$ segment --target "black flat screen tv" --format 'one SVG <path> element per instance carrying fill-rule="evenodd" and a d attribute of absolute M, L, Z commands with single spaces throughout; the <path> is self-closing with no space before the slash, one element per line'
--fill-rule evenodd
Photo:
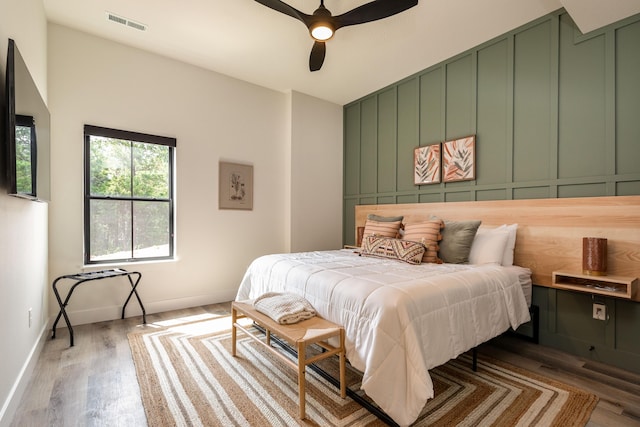
<path fill-rule="evenodd" d="M 9 39 L 7 57 L 5 95 L 6 93 L 6 115 L 5 122 L 6 144 L 5 152 L 8 189 L 8 194 L 33 200 L 49 200 L 49 151 L 50 117 L 49 112 L 31 75 L 14 41 Z"/>

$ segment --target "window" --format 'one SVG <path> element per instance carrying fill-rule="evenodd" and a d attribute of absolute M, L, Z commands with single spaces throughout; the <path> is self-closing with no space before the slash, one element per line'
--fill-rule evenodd
<path fill-rule="evenodd" d="M 174 210 L 173 187 L 173 163 L 176 139 L 85 125 L 84 132 L 85 141 L 84 214 L 85 251 L 84 264 L 114 262 L 130 262 L 173 258 L 173 214 Z"/>
<path fill-rule="evenodd" d="M 36 168 L 36 128 L 33 116 L 16 115 L 15 134 L 15 155 L 16 193 L 21 194 L 36 196 L 36 190 L 35 186 L 36 182 L 35 176 Z"/>

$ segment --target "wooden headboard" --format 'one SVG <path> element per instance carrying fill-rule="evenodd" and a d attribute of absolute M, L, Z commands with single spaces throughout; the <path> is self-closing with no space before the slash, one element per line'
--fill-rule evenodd
<path fill-rule="evenodd" d="M 569 271 L 578 273 L 582 272 L 582 237 L 600 237 L 608 239 L 608 273 L 612 275 L 640 277 L 640 196 L 605 197 L 489 201 L 369 205 L 356 206 L 356 227 L 363 227 L 369 213 L 385 216 L 404 215 L 404 223 L 426 220 L 432 215 L 447 220 L 482 220 L 482 226 L 493 227 L 503 224 L 518 224 L 514 264 L 532 269 L 534 285 L 552 286 L 552 271 Z"/>

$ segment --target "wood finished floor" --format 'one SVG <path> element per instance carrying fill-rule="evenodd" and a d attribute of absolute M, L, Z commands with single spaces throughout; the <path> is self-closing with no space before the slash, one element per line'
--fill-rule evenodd
<path fill-rule="evenodd" d="M 11 425 L 18 427 L 35 426 L 124 426 L 128 427 L 147 426 L 127 337 L 127 333 L 140 327 L 141 317 L 124 319 L 74 327 L 75 346 L 70 348 L 66 329 L 59 329 L 55 340 L 47 340 L 33 375 Z M 550 348 L 529 343 L 516 337 L 504 336 L 480 347 L 480 354 L 485 354 L 597 394 L 600 400 L 588 423 L 588 427 L 640 426 L 640 376 L 590 361 L 586 361 Z M 224 303 L 174 311 L 147 315 L 148 323 L 205 313 L 226 314 L 230 313 L 230 303 Z"/>

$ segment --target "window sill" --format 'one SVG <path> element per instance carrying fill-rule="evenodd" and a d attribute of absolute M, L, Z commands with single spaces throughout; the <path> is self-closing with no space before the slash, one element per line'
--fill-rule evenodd
<path fill-rule="evenodd" d="M 83 264 L 81 267 L 82 270 L 98 268 L 96 269 L 106 269 L 120 267 L 124 267 L 131 268 L 130 266 L 155 264 L 172 263 L 179 261 L 177 257 L 171 259 L 151 260 L 146 261 L 120 262 L 116 262 L 112 263 L 108 262 L 91 264 Z"/>

